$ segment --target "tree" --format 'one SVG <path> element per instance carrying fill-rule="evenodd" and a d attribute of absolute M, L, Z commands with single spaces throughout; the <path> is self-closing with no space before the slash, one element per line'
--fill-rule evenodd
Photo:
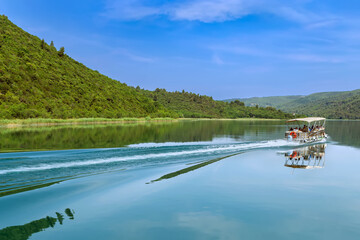
<path fill-rule="evenodd" d="M 65 48 L 63 47 L 62 46 L 58 52 L 58 54 L 61 58 L 62 57 L 65 55 L 64 51 L 65 53 Z"/>
<path fill-rule="evenodd" d="M 44 49 L 45 45 L 45 43 L 44 39 L 42 39 L 41 44 L 41 48 Z"/>
<path fill-rule="evenodd" d="M 230 104 L 233 105 L 241 106 L 245 106 L 244 102 L 242 102 L 236 99 L 235 101 L 231 101 Z"/>
<path fill-rule="evenodd" d="M 56 49 L 54 45 L 54 43 L 52 40 L 50 44 L 50 48 L 52 51 L 56 51 Z"/>

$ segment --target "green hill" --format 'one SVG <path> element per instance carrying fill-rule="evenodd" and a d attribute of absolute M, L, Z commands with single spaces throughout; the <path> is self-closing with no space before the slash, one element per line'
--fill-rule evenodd
<path fill-rule="evenodd" d="M 360 119 L 360 89 L 352 91 L 336 92 L 329 92 L 317 93 L 313 94 L 291 101 L 286 104 L 279 106 L 279 108 L 285 111 L 309 115 L 310 116 L 322 116 L 327 118 L 338 119 Z"/>
<path fill-rule="evenodd" d="M 258 105 L 263 107 L 268 106 L 272 106 L 289 113 L 293 113 L 304 114 L 310 116 L 322 116 L 327 118 L 340 119 L 360 119 L 360 89 L 352 91 L 334 92 L 324 92 L 316 93 L 305 96 L 284 96 L 264 97 L 241 99 L 246 105 Z"/>
<path fill-rule="evenodd" d="M 32 118 L 36 117 L 55 118 L 100 117 L 116 118 L 123 117 L 158 116 L 176 116 L 149 98 L 138 92 L 135 89 L 92 70 L 62 53 L 35 36 L 29 34 L 9 21 L 6 16 L 0 16 L 0 118 Z"/>
<path fill-rule="evenodd" d="M 135 88 L 107 77 L 96 71 L 90 69 L 66 55 L 63 47 L 57 50 L 52 43 L 48 45 L 45 41 L 24 31 L 11 22 L 7 17 L 0 15 L 0 118 L 4 119 L 25 118 L 85 118 L 95 117 L 110 118 L 133 117 L 192 117 L 225 118 L 255 117 L 260 118 L 287 118 L 291 116 L 271 107 L 264 108 L 258 107 L 245 107 L 242 102 L 236 101 L 228 103 L 214 100 L 210 97 L 186 92 L 168 92 L 162 88 L 154 91 L 143 90 L 139 87 Z"/>
<path fill-rule="evenodd" d="M 244 102 L 246 106 L 255 106 L 257 105 L 261 107 L 268 107 L 268 106 L 277 108 L 282 105 L 292 101 L 300 98 L 304 96 L 299 95 L 295 95 L 293 96 L 277 96 L 263 97 L 259 97 L 231 99 L 223 100 L 226 102 L 230 102 L 236 100 L 238 100 Z"/>
<path fill-rule="evenodd" d="M 243 102 L 237 100 L 230 102 L 216 101 L 211 97 L 183 91 L 181 92 L 168 92 L 164 89 L 157 89 L 154 91 L 141 90 L 148 96 L 166 108 L 177 113 L 180 117 L 193 118 L 249 118 L 255 117 L 256 118 L 289 118 L 292 116 L 272 107 L 246 107 Z"/>

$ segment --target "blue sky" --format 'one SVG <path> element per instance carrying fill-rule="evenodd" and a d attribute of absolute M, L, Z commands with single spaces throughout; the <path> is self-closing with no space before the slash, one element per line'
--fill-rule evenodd
<path fill-rule="evenodd" d="M 53 40 L 57 48 L 64 46 L 67 54 L 91 68 L 122 82 L 147 89 L 164 88 L 171 91 L 184 90 L 212 96 L 216 99 L 242 97 L 305 94 L 322 91 L 352 90 L 360 87 L 360 1 L 317 0 L 187 0 L 181 1 L 159 0 L 120 0 L 88 1 L 0 0 L 0 13 L 8 16 L 10 20 L 27 31 L 44 39 L 49 43 Z"/>

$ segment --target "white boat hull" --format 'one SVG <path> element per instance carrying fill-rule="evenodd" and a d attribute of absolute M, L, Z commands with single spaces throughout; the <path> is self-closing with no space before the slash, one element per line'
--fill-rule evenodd
<path fill-rule="evenodd" d="M 324 136 L 314 136 L 306 138 L 301 138 L 303 139 L 297 138 L 293 138 L 289 135 L 287 138 L 288 141 L 298 142 L 303 143 L 307 143 L 320 142 L 325 140 L 329 137 L 328 136 L 326 133 Z"/>

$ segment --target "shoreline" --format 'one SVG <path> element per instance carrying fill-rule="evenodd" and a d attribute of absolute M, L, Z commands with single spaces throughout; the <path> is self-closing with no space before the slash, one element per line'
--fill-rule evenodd
<path fill-rule="evenodd" d="M 167 122 L 176 121 L 179 119 L 169 118 L 121 118 L 117 119 L 105 118 L 88 118 L 66 119 L 52 119 L 36 118 L 31 119 L 0 119 L 0 128 L 12 128 L 28 126 L 50 126 L 73 125 L 88 125 L 92 124 L 96 125 L 101 124 L 108 124 L 129 123 L 135 123 L 158 122 Z"/>
<path fill-rule="evenodd" d="M 88 125 L 111 124 L 120 124 L 143 123 L 167 122 L 188 121 L 285 121 L 285 119 L 254 118 L 239 118 L 235 119 L 225 118 L 149 118 L 120 118 L 116 119 L 110 118 L 87 118 L 65 119 L 49 119 L 43 118 L 21 119 L 0 119 L 0 128 L 6 128 L 29 127 L 29 126 L 36 127 L 56 126 L 73 125 Z M 327 119 L 327 121 L 358 121 L 360 120 L 354 119 Z"/>
<path fill-rule="evenodd" d="M 285 120 L 283 119 L 278 119 L 256 118 L 240 118 L 236 119 L 220 118 L 162 118 L 121 118 L 117 119 L 105 118 L 87 118 L 65 119 L 57 119 L 35 118 L 30 119 L 0 119 L 0 128 L 13 128 L 29 126 L 50 126 L 73 125 L 80 125 L 95 124 L 93 125 L 102 124 L 116 124 L 139 123 L 167 122 L 186 121 L 214 121 L 218 120 L 225 121 L 274 121 Z"/>

